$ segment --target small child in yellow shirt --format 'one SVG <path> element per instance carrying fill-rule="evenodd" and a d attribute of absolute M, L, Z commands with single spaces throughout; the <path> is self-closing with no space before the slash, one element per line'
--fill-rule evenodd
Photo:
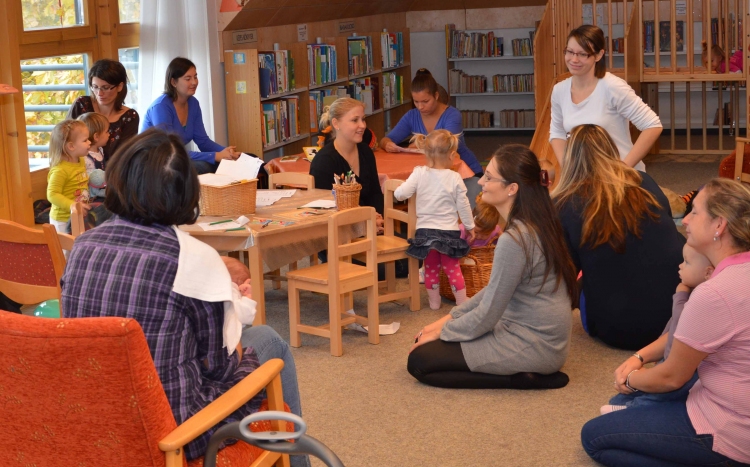
<path fill-rule="evenodd" d="M 83 215 L 87 213 L 90 207 L 88 203 L 88 177 L 84 160 L 90 147 L 89 134 L 86 124 L 76 120 L 66 120 L 56 125 L 51 134 L 50 147 L 50 169 L 47 179 L 47 198 L 52 205 L 50 212 L 50 222 L 59 232 L 70 233 L 70 220 L 71 206 L 77 202 L 83 202 Z"/>

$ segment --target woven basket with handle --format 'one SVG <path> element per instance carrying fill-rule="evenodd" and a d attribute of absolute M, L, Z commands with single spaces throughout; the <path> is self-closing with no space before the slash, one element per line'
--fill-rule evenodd
<path fill-rule="evenodd" d="M 467 256 L 459 260 L 460 267 L 465 281 L 467 297 L 471 297 L 477 293 L 488 284 L 492 268 L 495 249 L 495 243 L 499 235 L 496 235 L 490 240 L 488 245 L 482 247 L 472 248 Z M 449 279 L 441 269 L 439 287 L 440 295 L 448 300 L 455 301 L 455 297 L 451 288 Z"/>
<path fill-rule="evenodd" d="M 244 180 L 238 183 L 220 187 L 201 185 L 200 206 L 201 215 L 210 216 L 236 216 L 255 213 L 256 205 L 257 179 L 248 180 Z"/>

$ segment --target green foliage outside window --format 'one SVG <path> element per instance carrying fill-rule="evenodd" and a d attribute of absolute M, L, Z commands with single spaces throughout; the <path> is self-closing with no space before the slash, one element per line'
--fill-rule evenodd
<path fill-rule="evenodd" d="M 70 27 L 84 24 L 83 18 L 79 18 L 79 22 L 76 21 L 76 8 L 78 8 L 82 0 L 21 0 L 24 30 L 30 30 L 48 28 Z"/>
<path fill-rule="evenodd" d="M 136 22 L 136 23 L 140 21 L 140 0 L 119 0 L 119 14 L 121 23 L 129 23 Z"/>

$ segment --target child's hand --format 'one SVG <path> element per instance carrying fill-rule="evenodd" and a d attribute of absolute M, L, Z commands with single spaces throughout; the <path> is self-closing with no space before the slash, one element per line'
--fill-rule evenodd
<path fill-rule="evenodd" d="M 475 234 L 474 229 L 467 229 L 466 232 L 467 239 L 467 243 L 472 244 L 476 237 Z"/>
<path fill-rule="evenodd" d="M 81 207 L 82 213 L 85 217 L 87 215 L 91 208 L 91 205 L 87 203 L 81 203 L 80 205 Z"/>
<path fill-rule="evenodd" d="M 252 299 L 251 281 L 252 280 L 248 278 L 245 282 L 239 285 L 239 289 L 242 296 Z"/>
<path fill-rule="evenodd" d="M 676 288 L 676 292 L 686 292 L 690 293 L 692 290 L 692 288 L 688 286 L 683 283 L 679 283 Z"/>

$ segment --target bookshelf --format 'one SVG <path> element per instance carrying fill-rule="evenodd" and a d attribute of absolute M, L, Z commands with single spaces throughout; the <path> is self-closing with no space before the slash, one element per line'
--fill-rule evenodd
<path fill-rule="evenodd" d="M 535 122 L 533 37 L 535 28 L 515 28 L 460 31 L 446 24 L 446 49 L 448 76 L 447 83 L 452 105 L 462 112 L 464 132 L 480 132 L 526 130 L 534 130 Z"/>
<path fill-rule="evenodd" d="M 411 75 L 409 30 L 404 29 L 399 31 L 382 31 L 321 38 L 319 43 L 279 43 L 275 50 L 241 49 L 225 50 L 224 55 L 229 141 L 240 150 L 258 155 L 267 160 L 274 157 L 301 153 L 303 147 L 314 145 L 317 141 L 315 137 L 322 108 L 340 96 L 347 95 L 365 102 L 367 126 L 374 132 L 379 141 L 411 107 L 410 90 Z M 276 56 L 288 57 L 280 60 L 287 65 L 287 87 L 282 87 L 264 97 L 266 85 L 261 79 L 273 79 L 260 69 L 271 52 Z M 268 136 L 270 116 L 277 132 L 275 138 Z M 281 126 L 286 132 L 279 132 Z"/>

